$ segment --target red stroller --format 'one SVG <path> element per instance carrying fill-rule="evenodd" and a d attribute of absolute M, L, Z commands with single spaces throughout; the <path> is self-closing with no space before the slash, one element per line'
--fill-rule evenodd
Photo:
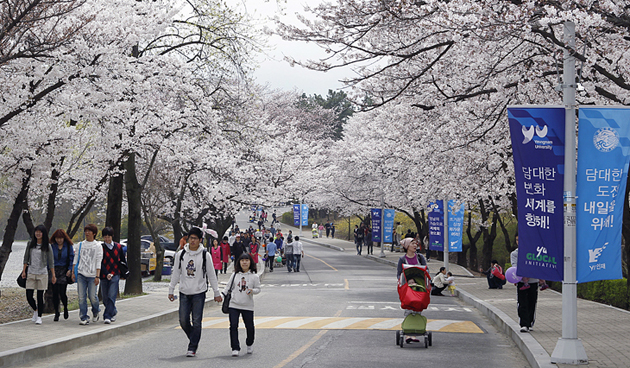
<path fill-rule="evenodd" d="M 417 265 L 408 265 L 404 264 L 402 272 L 398 281 L 398 292 L 401 303 L 401 308 L 410 311 L 403 321 L 401 325 L 402 330 L 396 331 L 396 344 L 403 348 L 405 343 L 405 336 L 424 336 L 425 347 L 432 346 L 432 333 L 426 331 L 427 319 L 419 313 L 426 309 L 430 302 L 431 283 L 430 282 L 431 278 L 427 270 L 427 266 Z"/>

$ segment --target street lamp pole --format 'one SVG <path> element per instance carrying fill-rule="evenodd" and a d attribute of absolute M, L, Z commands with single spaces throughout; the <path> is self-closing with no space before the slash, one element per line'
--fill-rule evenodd
<path fill-rule="evenodd" d="M 564 22 L 564 38 L 566 47 L 564 51 L 563 92 L 563 103 L 565 107 L 565 133 L 564 198 L 564 275 L 562 293 L 562 336 L 559 340 L 551 356 L 551 363 L 570 364 L 574 365 L 581 364 L 588 364 L 588 359 L 583 344 L 577 336 L 577 291 L 576 268 L 576 167 L 576 102 L 575 59 L 573 55 L 576 46 L 575 37 L 575 24 L 571 22 Z"/>
<path fill-rule="evenodd" d="M 381 258 L 385 258 L 386 256 L 384 252 L 384 230 L 385 218 L 384 197 L 384 193 L 382 190 L 381 195 L 381 216 L 380 237 L 380 253 L 379 257 Z"/>
<path fill-rule="evenodd" d="M 443 203 L 444 219 L 444 243 L 443 247 L 444 261 L 444 266 L 447 272 L 449 272 L 449 240 L 448 235 L 449 237 L 448 214 L 449 210 L 448 205 L 448 199 L 445 199 Z"/>

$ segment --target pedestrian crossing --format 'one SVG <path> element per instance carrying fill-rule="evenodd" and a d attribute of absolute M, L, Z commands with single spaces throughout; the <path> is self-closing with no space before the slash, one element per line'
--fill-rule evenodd
<path fill-rule="evenodd" d="M 292 329 L 315 330 L 399 330 L 402 322 L 404 318 L 371 318 L 349 317 L 255 317 L 254 323 L 257 329 Z M 485 333 L 473 321 L 428 319 L 427 331 L 442 332 L 465 333 Z M 202 319 L 202 327 L 206 329 L 225 329 L 229 328 L 229 321 L 227 317 L 210 317 Z M 242 319 L 239 326 L 243 326 Z"/>

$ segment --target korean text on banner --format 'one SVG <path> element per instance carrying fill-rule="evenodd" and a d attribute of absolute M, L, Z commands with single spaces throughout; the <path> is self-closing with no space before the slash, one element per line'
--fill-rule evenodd
<path fill-rule="evenodd" d="M 444 239 L 444 215 L 443 200 L 438 200 L 429 204 L 429 210 L 428 216 L 429 234 L 429 250 L 443 251 Z"/>
<path fill-rule="evenodd" d="M 380 242 L 381 240 L 382 213 L 380 209 L 371 209 L 372 234 L 372 241 L 376 242 Z"/>
<path fill-rule="evenodd" d="M 308 204 L 302 204 L 301 217 L 302 226 L 308 226 L 309 207 Z"/>
<path fill-rule="evenodd" d="M 293 206 L 294 222 L 294 226 L 299 227 L 300 225 L 300 205 L 298 204 L 294 204 Z"/>
<path fill-rule="evenodd" d="M 509 123 L 513 152 L 515 177 L 518 205 L 518 230 L 519 238 L 517 275 L 556 281 L 563 280 L 564 238 L 563 193 L 564 167 L 565 111 L 563 107 L 514 107 L 508 108 Z"/>
<path fill-rule="evenodd" d="M 464 219 L 465 207 L 464 203 L 457 205 L 457 201 L 453 200 L 449 200 L 448 203 L 448 224 L 449 234 L 448 238 L 449 244 L 449 252 L 462 252 L 462 245 L 463 227 Z"/>
<path fill-rule="evenodd" d="M 577 242 L 576 246 L 577 278 L 578 283 L 600 280 L 622 279 L 622 262 L 621 247 L 623 207 L 630 154 L 630 109 L 624 108 L 590 107 L 580 107 L 579 112 L 577 195 Z"/>
<path fill-rule="evenodd" d="M 384 229 L 383 230 L 384 238 L 383 243 L 393 243 L 393 231 L 394 227 L 395 209 L 384 209 L 383 221 L 383 225 Z"/>

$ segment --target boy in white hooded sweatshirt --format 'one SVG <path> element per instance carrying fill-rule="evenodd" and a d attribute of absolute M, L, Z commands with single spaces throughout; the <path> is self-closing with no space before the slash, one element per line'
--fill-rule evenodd
<path fill-rule="evenodd" d="M 172 272 L 168 298 L 171 302 L 175 300 L 174 291 L 175 287 L 179 282 L 179 319 L 181 327 L 189 339 L 189 343 L 186 356 L 195 357 L 201 335 L 203 312 L 209 280 L 214 292 L 214 300 L 218 302 L 222 301 L 214 269 L 211 255 L 205 249 L 201 243 L 203 236 L 202 230 L 198 228 L 192 228 L 188 234 L 188 244 L 174 256 L 174 266 Z M 192 326 L 191 323 L 191 312 L 192 314 Z"/>
<path fill-rule="evenodd" d="M 245 325 L 247 333 L 246 343 L 247 347 L 247 353 L 251 355 L 253 351 L 254 333 L 254 304 L 253 295 L 260 293 L 260 282 L 252 256 L 248 253 L 243 253 L 234 263 L 234 273 L 228 282 L 223 292 L 224 296 L 231 290 L 231 297 L 229 307 L 230 335 L 232 354 L 233 357 L 238 357 L 240 349 L 238 334 L 239 315 L 241 316 Z"/>

